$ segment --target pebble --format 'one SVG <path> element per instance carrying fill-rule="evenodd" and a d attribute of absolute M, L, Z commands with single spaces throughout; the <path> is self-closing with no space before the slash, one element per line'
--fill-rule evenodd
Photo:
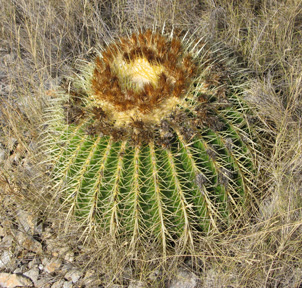
<path fill-rule="evenodd" d="M 22 268 L 21 267 L 19 268 L 20 267 L 16 268 L 13 272 L 15 274 L 22 274 Z"/>
<path fill-rule="evenodd" d="M 40 260 L 41 259 L 35 258 L 33 260 L 28 263 L 28 268 L 30 269 L 35 267 L 39 267 L 37 266 L 41 263 Z"/>
<path fill-rule="evenodd" d="M 179 270 L 176 276 L 167 287 L 170 288 L 196 288 L 200 287 L 200 281 L 197 276 L 193 273 L 185 270 Z"/>
<path fill-rule="evenodd" d="M 59 259 L 54 257 L 50 260 L 49 260 L 46 258 L 43 259 L 42 262 L 44 265 L 44 270 L 48 273 L 52 273 L 58 270 L 59 270 L 60 267 L 62 263 L 63 262 Z"/>
<path fill-rule="evenodd" d="M 64 278 L 67 280 L 72 281 L 72 283 L 76 283 L 82 275 L 82 274 L 79 270 L 75 269 L 73 269 L 69 271 L 65 274 Z"/>
<path fill-rule="evenodd" d="M 0 247 L 1 249 L 6 248 L 10 248 L 12 246 L 13 240 L 13 236 L 11 235 L 6 235 L 2 240 Z"/>
<path fill-rule="evenodd" d="M 0 149 L 0 163 L 4 162 L 5 158 L 6 158 L 6 154 L 4 149 Z"/>
<path fill-rule="evenodd" d="M 51 286 L 50 282 L 49 284 L 50 281 L 51 280 L 46 277 L 42 277 L 40 280 L 39 278 L 35 284 L 35 287 L 38 288 L 50 288 Z"/>
<path fill-rule="evenodd" d="M 35 267 L 29 270 L 22 274 L 28 277 L 32 280 L 34 284 L 36 284 L 39 276 L 39 271 L 38 267 Z"/>
<path fill-rule="evenodd" d="M 71 263 L 67 263 L 63 265 L 61 269 L 61 272 L 64 274 L 68 273 L 69 271 L 73 269 L 73 267 Z"/>
<path fill-rule="evenodd" d="M 135 280 L 131 280 L 129 285 L 128 288 L 147 288 L 146 284 L 144 282 Z"/>
<path fill-rule="evenodd" d="M 12 256 L 13 256 L 11 252 L 7 250 L 4 250 L 4 251 L 0 258 L 0 269 L 2 268 L 6 268 L 11 261 L 12 260 Z"/>
<path fill-rule="evenodd" d="M 74 261 L 74 253 L 71 251 L 69 251 L 65 254 L 64 259 L 65 261 L 70 262 L 70 263 Z"/>
<path fill-rule="evenodd" d="M 54 282 L 51 286 L 51 288 L 62 288 L 65 282 L 62 278 L 61 280 Z"/>
<path fill-rule="evenodd" d="M 17 236 L 18 243 L 26 249 L 35 253 L 40 254 L 42 253 L 42 244 L 34 239 L 33 237 L 24 233 L 20 232 L 18 232 L 16 236 Z"/>
<path fill-rule="evenodd" d="M 73 286 L 71 282 L 69 282 L 65 281 L 62 288 L 72 288 L 72 286 Z"/>
<path fill-rule="evenodd" d="M 1 273 L 0 274 L 0 287 L 12 288 L 17 287 L 22 287 L 26 286 L 27 287 L 34 287 L 33 284 L 33 282 L 28 278 L 24 276 L 19 274 Z"/>
<path fill-rule="evenodd" d="M 89 270 L 85 273 L 85 277 L 84 275 L 82 282 L 88 285 L 92 285 L 92 284 L 97 281 L 96 272 L 93 270 Z M 94 286 L 90 286 L 92 287 Z"/>
<path fill-rule="evenodd" d="M 23 210 L 18 210 L 17 217 L 19 222 L 23 228 L 25 232 L 30 234 L 34 234 L 34 230 L 37 222 L 37 219 L 31 214 Z"/>

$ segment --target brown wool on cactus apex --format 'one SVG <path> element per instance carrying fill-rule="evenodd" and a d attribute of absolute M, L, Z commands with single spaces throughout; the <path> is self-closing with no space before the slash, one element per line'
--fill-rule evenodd
<path fill-rule="evenodd" d="M 168 104 L 173 106 L 177 104 L 178 100 L 174 99 L 175 104 L 171 103 L 173 98 L 181 98 L 183 90 L 189 83 L 192 73 L 195 69 L 195 65 L 189 56 L 182 51 L 181 43 L 178 39 L 174 38 L 170 40 L 157 33 L 152 33 L 150 29 L 144 33 L 134 34 L 129 38 L 122 38 L 118 41 L 108 46 L 101 56 L 96 59 L 92 82 L 92 88 L 95 100 L 103 110 L 117 111 L 122 112 L 133 110 L 140 120 L 140 114 L 145 114 L 154 113 L 155 109 Z M 185 54 L 185 65 L 183 65 L 184 55 Z M 130 119 L 125 119 L 126 123 Z"/>
<path fill-rule="evenodd" d="M 201 72 L 198 63 L 194 62 L 193 56 L 187 51 L 178 37 L 167 37 L 157 32 L 148 30 L 144 32 L 134 33 L 129 37 L 120 38 L 105 48 L 96 58 L 88 82 L 89 89 L 85 99 L 88 99 L 88 105 L 82 105 L 83 113 L 79 113 L 79 105 L 71 106 L 68 113 L 71 117 L 78 115 L 91 116 L 94 120 L 88 124 L 87 130 L 89 134 L 97 134 L 110 135 L 116 140 L 129 140 L 133 145 L 138 145 L 152 141 L 167 146 L 167 137 L 158 136 L 161 129 L 162 121 L 168 121 L 170 129 L 174 130 L 183 131 L 181 125 L 186 125 L 190 131 L 195 131 L 198 125 L 207 125 L 211 120 L 208 116 L 208 111 L 212 109 L 206 94 L 197 98 L 196 114 L 198 117 L 194 119 L 183 111 L 188 104 L 187 100 L 195 97 L 190 90 Z M 208 88 L 211 82 L 205 80 L 194 93 L 208 93 Z M 79 117 L 70 121 L 75 122 Z M 203 56 L 208 59 L 208 55 Z"/>

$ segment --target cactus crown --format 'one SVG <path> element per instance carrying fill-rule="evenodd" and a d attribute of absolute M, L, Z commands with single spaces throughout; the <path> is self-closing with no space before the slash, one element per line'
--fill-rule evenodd
<path fill-rule="evenodd" d="M 86 66 L 74 82 L 71 90 L 64 94 L 69 100 L 52 105 L 49 138 L 51 160 L 55 165 L 52 179 L 55 183 L 56 195 L 69 215 L 74 215 L 88 227 L 109 232 L 113 238 L 126 238 L 133 246 L 137 241 L 154 239 L 166 250 L 168 244 L 177 243 L 182 247 L 194 247 L 194 234 L 218 229 L 241 215 L 245 201 L 251 193 L 252 189 L 254 143 L 250 135 L 250 128 L 245 119 L 246 108 L 238 94 L 239 89 L 230 86 L 225 66 L 214 59 L 202 40 L 194 41 L 167 36 L 148 30 L 113 42 L 97 56 L 94 63 Z"/>

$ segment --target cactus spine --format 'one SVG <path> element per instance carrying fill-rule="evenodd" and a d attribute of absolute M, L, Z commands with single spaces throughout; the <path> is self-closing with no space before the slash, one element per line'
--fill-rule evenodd
<path fill-rule="evenodd" d="M 187 39 L 187 34 L 181 39 L 149 30 L 117 40 L 101 51 L 93 63 L 82 66 L 82 73 L 73 80 L 71 89 L 54 100 L 50 108 L 49 131 L 46 143 L 49 147 L 49 154 L 54 167 L 52 179 L 56 196 L 69 216 L 73 215 L 89 229 L 96 228 L 107 232 L 114 238 L 126 239 L 133 246 L 139 241 L 156 241 L 166 250 L 169 245 L 177 243 L 182 247 L 194 247 L 194 237 L 198 233 L 222 228 L 241 214 L 246 201 L 252 190 L 254 143 L 250 135 L 250 128 L 245 119 L 247 110 L 240 97 L 239 88 L 232 87 L 226 67 L 213 57 L 204 42 Z"/>

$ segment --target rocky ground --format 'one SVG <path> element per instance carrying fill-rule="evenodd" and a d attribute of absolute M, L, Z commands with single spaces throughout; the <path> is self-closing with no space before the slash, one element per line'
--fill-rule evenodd
<path fill-rule="evenodd" d="M 22 210 L 17 204 L 11 205 L 11 195 L 4 193 L 8 187 L 1 186 L 1 206 L 2 212 L 0 218 L 0 287 L 29 287 L 46 288 L 97 287 L 110 287 L 119 288 L 126 287 L 133 288 L 152 287 L 141 281 L 133 280 L 125 275 L 125 285 L 113 284 L 104 284 L 104 279 L 98 275 L 94 269 L 89 269 L 83 270 L 78 263 L 83 263 L 83 255 L 87 253 L 84 246 L 73 247 L 72 243 L 63 242 L 58 235 L 56 235 L 55 223 L 42 224 L 39 218 L 27 211 Z M 170 288 L 190 288 L 199 287 L 200 282 L 197 276 L 192 272 L 180 269 L 174 279 L 166 283 L 165 287 Z"/>

